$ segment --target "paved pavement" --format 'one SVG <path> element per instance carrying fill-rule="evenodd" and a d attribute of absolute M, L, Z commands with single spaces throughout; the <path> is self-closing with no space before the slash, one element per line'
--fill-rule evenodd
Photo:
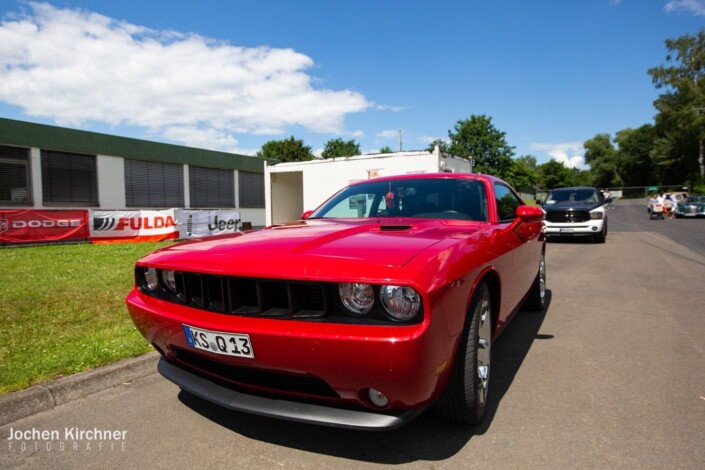
<path fill-rule="evenodd" d="M 705 256 L 705 218 L 688 218 L 665 220 L 651 220 L 648 216 L 645 200 L 626 200 L 616 202 L 618 211 L 613 214 L 610 225 L 611 230 L 622 232 L 656 232 L 700 254 Z"/>
<path fill-rule="evenodd" d="M 624 204 L 610 212 L 610 233 L 606 244 L 598 245 L 577 241 L 550 242 L 547 250 L 549 306 L 542 314 L 521 312 L 495 344 L 489 413 L 484 423 L 476 427 L 450 426 L 427 415 L 396 431 L 378 433 L 338 430 L 272 420 L 226 411 L 186 394 L 155 373 L 120 382 L 96 393 L 80 396 L 0 427 L 0 468 L 274 468 L 373 468 L 392 465 L 410 468 L 705 468 L 705 310 L 705 220 L 649 221 L 642 207 Z M 77 389 L 83 381 L 74 378 Z"/>
<path fill-rule="evenodd" d="M 139 357 L 124 360 L 114 364 L 69 376 L 27 389 L 0 397 L 0 426 L 13 422 L 18 420 L 88 396 L 100 391 L 122 384 L 127 384 L 140 378 L 154 373 L 159 356 L 156 351 Z"/>

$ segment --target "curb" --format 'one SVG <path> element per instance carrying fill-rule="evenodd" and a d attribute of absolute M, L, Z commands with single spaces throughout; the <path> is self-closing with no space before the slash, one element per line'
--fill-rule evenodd
<path fill-rule="evenodd" d="M 124 360 L 113 364 L 82 372 L 0 397 L 0 427 L 5 425 L 95 393 L 155 373 L 159 356 L 158 352 L 154 351 L 138 357 Z"/>

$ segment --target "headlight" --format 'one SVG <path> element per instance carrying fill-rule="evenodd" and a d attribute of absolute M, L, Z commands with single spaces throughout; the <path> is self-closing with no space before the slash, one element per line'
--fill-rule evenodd
<path fill-rule="evenodd" d="M 593 211 L 595 212 L 591 212 L 590 215 L 592 220 L 599 220 L 603 219 L 604 213 L 601 211 Z"/>
<path fill-rule="evenodd" d="M 162 280 L 167 289 L 172 292 L 176 292 L 176 287 L 175 272 L 172 270 L 163 270 L 161 274 Z"/>
<path fill-rule="evenodd" d="M 368 284 L 358 283 L 341 283 L 339 286 L 339 296 L 344 306 L 354 315 L 363 315 L 367 313 L 372 309 L 374 302 L 374 292 L 372 286 Z"/>
<path fill-rule="evenodd" d="M 380 293 L 380 297 L 385 310 L 395 321 L 408 321 L 414 318 L 421 308 L 421 298 L 418 292 L 411 287 L 401 286 L 382 286 Z"/>
<path fill-rule="evenodd" d="M 156 291 L 158 284 L 158 280 L 157 271 L 154 267 L 144 268 L 144 283 L 143 287 L 149 291 Z"/>

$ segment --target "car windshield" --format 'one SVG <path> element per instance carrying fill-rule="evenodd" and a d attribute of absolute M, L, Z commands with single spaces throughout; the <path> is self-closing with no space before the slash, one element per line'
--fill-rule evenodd
<path fill-rule="evenodd" d="M 402 217 L 488 221 L 487 197 L 483 182 L 469 179 L 449 178 L 419 178 L 388 181 L 371 181 L 350 186 L 341 191 L 314 212 L 308 218 L 357 218 Z"/>
<path fill-rule="evenodd" d="M 584 189 L 566 188 L 564 189 L 552 190 L 549 195 L 546 201 L 546 204 L 551 204 L 567 202 L 596 203 L 598 201 L 596 190 L 588 188 Z"/>
<path fill-rule="evenodd" d="M 705 203 L 705 196 L 693 196 L 695 197 L 690 197 L 688 200 L 688 202 L 693 203 Z"/>

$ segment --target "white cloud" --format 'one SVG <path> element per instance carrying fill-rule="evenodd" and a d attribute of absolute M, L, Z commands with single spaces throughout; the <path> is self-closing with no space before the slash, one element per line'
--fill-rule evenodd
<path fill-rule="evenodd" d="M 192 146 L 205 149 L 231 151 L 231 152 L 244 153 L 237 148 L 237 141 L 232 135 L 214 128 L 210 128 L 200 129 L 195 127 L 185 126 L 172 126 L 163 130 L 162 135 L 165 138 L 172 141 L 187 142 Z"/>
<path fill-rule="evenodd" d="M 668 13 L 682 11 L 692 14 L 696 16 L 705 16 L 705 0 L 670 0 L 665 3 L 664 10 Z"/>
<path fill-rule="evenodd" d="M 582 142 L 565 142 L 563 143 L 534 143 L 529 146 L 531 150 L 543 152 L 557 161 L 562 163 L 569 168 L 581 168 L 585 166 L 584 156 L 585 152 Z"/>
<path fill-rule="evenodd" d="M 290 49 L 254 48 L 239 47 L 193 34 L 153 30 L 81 10 L 56 8 L 44 3 L 30 3 L 29 14 L 8 16 L 0 25 L 0 101 L 20 107 L 30 116 L 51 118 L 64 125 L 78 125 L 95 122 L 143 127 L 152 133 L 193 146 L 233 150 L 237 133 L 276 134 L 286 132 L 290 126 L 300 126 L 312 132 L 342 133 L 345 115 L 374 107 L 361 93 L 348 90 L 315 89 L 312 85 L 316 80 L 305 72 L 314 65 L 312 58 Z"/>
<path fill-rule="evenodd" d="M 397 139 L 398 141 L 400 130 L 396 129 L 392 130 L 385 130 L 380 132 L 376 134 L 376 138 L 377 137 L 384 139 Z"/>
<path fill-rule="evenodd" d="M 382 111 L 402 112 L 408 109 L 407 107 L 401 106 L 384 105 L 382 104 L 374 103 L 374 109 Z"/>
<path fill-rule="evenodd" d="M 447 136 L 443 137 L 425 135 L 421 135 L 418 139 L 421 143 L 429 144 L 435 141 L 440 139 L 441 140 L 447 144 L 450 144 L 450 140 Z"/>

